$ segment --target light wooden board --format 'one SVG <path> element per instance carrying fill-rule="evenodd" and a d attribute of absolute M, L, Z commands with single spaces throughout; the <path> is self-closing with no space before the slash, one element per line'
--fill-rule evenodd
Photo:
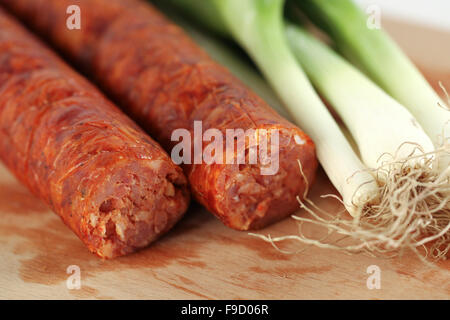
<path fill-rule="evenodd" d="M 0 165 L 0 299 L 34 298 L 75 299 L 85 298 L 108 299 L 120 298 L 129 299 L 370 299 L 450 299 L 450 261 L 440 263 L 435 267 L 426 266 L 411 254 L 395 259 L 378 259 L 360 255 L 352 256 L 328 250 L 313 248 L 298 255 L 285 255 L 278 252 L 269 245 L 244 233 L 228 229 L 198 205 L 193 205 L 187 215 L 172 232 L 150 247 L 136 254 L 110 261 L 103 261 L 90 254 L 72 232 L 44 205 L 15 180 L 4 167 Z M 421 40 L 406 31 L 413 30 L 397 24 L 387 24 L 394 35 L 402 35 L 399 39 L 415 59 L 427 73 L 434 85 L 441 79 L 450 89 L 450 67 L 437 68 L 426 63 L 431 36 L 437 44 L 446 39 L 448 44 L 449 36 L 421 30 L 426 33 L 427 48 L 416 44 Z M 321 200 L 320 195 L 335 191 L 321 170 L 311 193 L 311 198 L 324 208 L 331 211 L 340 209 L 334 200 Z M 291 218 L 263 230 L 265 234 L 280 235 L 296 233 L 296 227 Z M 80 266 L 82 286 L 80 290 L 69 290 L 65 284 L 69 276 L 66 272 L 69 265 Z M 366 283 L 368 276 L 366 269 L 372 265 L 378 266 L 381 271 L 381 289 L 368 290 Z M 441 57 L 448 60 L 450 50 L 440 52 Z M 295 243 L 286 248 L 295 249 Z M 310 229 L 312 235 L 318 230 Z"/>

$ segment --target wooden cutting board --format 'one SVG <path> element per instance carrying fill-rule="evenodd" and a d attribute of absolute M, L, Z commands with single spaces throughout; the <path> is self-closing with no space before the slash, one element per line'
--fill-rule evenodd
<path fill-rule="evenodd" d="M 296 255 L 286 255 L 278 252 L 268 244 L 241 232 L 228 229 L 204 209 L 194 204 L 186 216 L 172 232 L 150 247 L 136 254 L 110 261 L 103 261 L 89 253 L 78 238 L 39 200 L 35 198 L 0 164 L 0 298 L 7 299 L 81 299 L 207 299 L 450 299 L 450 261 L 442 262 L 433 267 L 424 264 L 411 253 L 395 259 L 380 259 L 359 255 L 352 256 L 330 250 L 313 248 Z M 436 88 L 439 79 L 450 89 L 450 40 L 450 35 L 419 27 L 390 22 L 384 25 L 422 68 Z M 318 178 L 311 191 L 310 197 L 320 206 L 330 211 L 337 211 L 341 209 L 336 201 L 321 199 L 320 195 L 335 192 L 322 170 L 318 172 Z M 296 233 L 296 226 L 292 219 L 287 219 L 262 231 L 275 236 Z M 68 289 L 66 282 L 69 277 L 67 268 L 73 265 L 80 267 L 81 289 Z M 369 276 L 367 268 L 374 265 L 380 268 L 381 289 L 368 289 L 366 282 Z M 294 243 L 284 247 L 293 250 L 298 246 Z M 312 235 L 318 230 L 310 229 Z"/>

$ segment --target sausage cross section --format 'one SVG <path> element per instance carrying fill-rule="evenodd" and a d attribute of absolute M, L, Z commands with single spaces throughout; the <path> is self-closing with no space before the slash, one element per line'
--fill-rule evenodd
<path fill-rule="evenodd" d="M 237 163 L 188 163 L 183 166 L 196 199 L 230 227 L 241 230 L 258 229 L 291 214 L 299 208 L 297 197 L 303 195 L 308 183 L 312 183 L 317 166 L 314 144 L 304 132 L 280 116 L 224 68 L 214 61 L 181 30 L 145 1 L 127 0 L 80 0 L 75 2 L 68 0 L 0 0 L 6 6 L 55 45 L 80 67 L 92 76 L 110 96 L 170 153 L 176 144 L 171 138 L 174 131 L 181 128 L 189 131 L 194 141 L 195 122 L 200 120 L 203 130 L 216 129 L 225 134 L 227 129 L 276 130 L 279 134 L 278 147 L 279 159 L 277 174 L 267 175 L 261 174 L 261 164 Z M 79 5 L 81 14 L 81 30 L 70 30 L 66 29 L 67 9 L 72 4 Z M 246 143 L 243 148 L 247 154 L 253 145 Z M 299 169 L 298 161 L 300 161 L 303 173 Z M 236 157 L 240 150 L 235 150 Z"/>
<path fill-rule="evenodd" d="M 92 252 L 103 258 L 111 258 L 132 252 L 147 245 L 166 232 L 180 219 L 188 207 L 189 199 L 187 180 L 179 167 L 175 165 L 165 151 L 86 80 L 70 68 L 8 15 L 0 9 L 0 159 L 32 192 L 47 203 L 78 236 Z"/>

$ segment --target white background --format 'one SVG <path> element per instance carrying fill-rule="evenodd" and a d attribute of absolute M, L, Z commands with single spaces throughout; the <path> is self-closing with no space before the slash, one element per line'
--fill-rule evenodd
<path fill-rule="evenodd" d="M 402 20 L 450 31 L 450 0 L 356 0 L 364 9 L 369 5 L 375 4 L 380 5 L 382 17 L 385 13 L 387 16 Z"/>

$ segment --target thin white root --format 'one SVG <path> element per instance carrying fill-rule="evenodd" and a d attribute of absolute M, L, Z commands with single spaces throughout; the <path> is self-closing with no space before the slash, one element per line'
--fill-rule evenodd
<path fill-rule="evenodd" d="M 438 82 L 438 83 L 440 87 L 444 93 L 444 94 L 446 97 L 450 107 L 450 96 L 448 92 L 445 87 L 441 81 Z M 443 107 L 445 110 L 450 111 L 450 108 L 447 106 L 440 106 Z"/>
<path fill-rule="evenodd" d="M 311 245 L 322 248 L 340 250 L 350 254 L 363 253 L 379 257 L 394 257 L 400 255 L 407 249 L 412 250 L 425 260 L 444 260 L 450 256 L 450 167 L 442 171 L 431 162 L 450 156 L 450 146 L 445 140 L 443 146 L 432 153 L 421 155 L 425 165 L 412 168 L 408 165 L 410 158 L 400 161 L 385 161 L 377 170 L 372 170 L 375 176 L 383 175 L 383 183 L 380 187 L 381 196 L 378 203 L 369 203 L 361 209 L 361 216 L 351 220 L 344 209 L 337 213 L 329 213 L 316 206 L 305 194 L 302 199 L 298 198 L 301 207 L 308 214 L 300 216 L 294 215 L 291 217 L 298 223 L 299 231 L 298 235 L 289 235 L 274 238 L 258 234 L 250 234 L 270 243 L 278 250 L 285 253 L 294 253 L 302 251 Z M 286 241 L 296 241 L 308 246 L 294 252 L 288 252 L 279 248 L 277 243 Z M 323 236 L 312 238 L 307 236 L 303 230 L 304 225 L 314 225 L 320 227 L 324 232 Z"/>

